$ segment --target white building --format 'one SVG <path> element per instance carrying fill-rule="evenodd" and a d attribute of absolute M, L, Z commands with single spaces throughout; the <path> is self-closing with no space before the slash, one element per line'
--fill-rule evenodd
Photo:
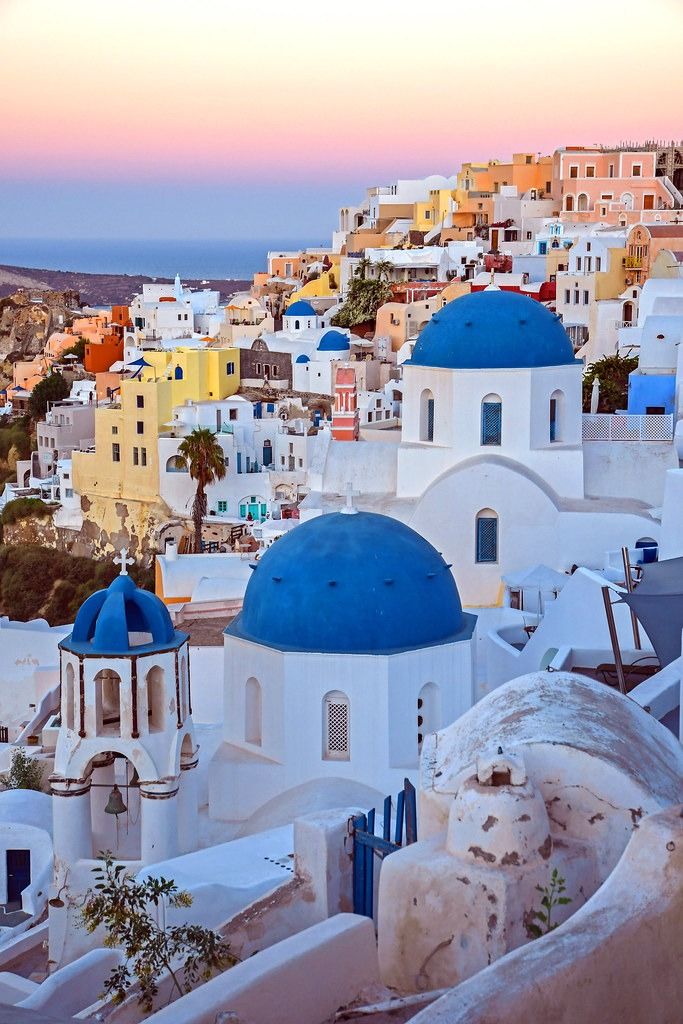
<path fill-rule="evenodd" d="M 367 800 L 368 786 L 378 795 L 394 792 L 416 768 L 423 735 L 461 715 L 473 702 L 471 637 L 476 617 L 463 613 L 454 579 L 440 555 L 413 530 L 387 517 L 347 509 L 348 514 L 323 515 L 298 526 L 274 543 L 260 559 L 247 588 L 241 615 L 226 629 L 224 738 L 209 772 L 211 817 L 234 822 L 245 821 L 270 801 L 284 799 L 296 810 L 327 806 L 338 780 L 356 785 L 359 799 Z"/>

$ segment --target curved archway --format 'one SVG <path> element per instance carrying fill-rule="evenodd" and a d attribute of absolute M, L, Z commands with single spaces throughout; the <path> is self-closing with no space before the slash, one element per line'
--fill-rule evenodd
<path fill-rule="evenodd" d="M 621 195 L 620 199 L 624 209 L 629 211 L 633 210 L 633 206 L 634 202 L 633 195 L 629 192 L 625 192 Z"/>
<path fill-rule="evenodd" d="M 421 441 L 432 442 L 434 439 L 434 430 L 435 406 L 433 394 L 429 388 L 422 391 L 420 398 L 420 412 L 419 437 Z"/>
<path fill-rule="evenodd" d="M 481 401 L 481 445 L 494 446 L 500 446 L 502 442 L 502 400 L 498 394 L 488 394 Z"/>
<path fill-rule="evenodd" d="M 421 751 L 423 741 L 425 736 L 438 730 L 441 725 L 441 698 L 439 686 L 432 682 L 428 682 L 420 690 L 417 700 L 417 733 L 418 755 Z"/>
<path fill-rule="evenodd" d="M 348 696 L 340 691 L 330 691 L 323 697 L 323 760 L 350 760 L 350 702 Z"/>
<path fill-rule="evenodd" d="M 633 322 L 634 308 L 633 304 L 630 300 L 624 303 L 622 314 L 622 320 L 624 324 L 630 324 Z"/>
<path fill-rule="evenodd" d="M 563 440 L 564 428 L 565 399 L 564 392 L 560 389 L 556 389 L 551 395 L 549 401 L 549 439 L 551 443 L 558 442 Z"/>
<path fill-rule="evenodd" d="M 166 461 L 166 473 L 188 473 L 189 471 L 186 460 L 181 455 L 173 455 Z"/>
<path fill-rule="evenodd" d="M 254 677 L 250 677 L 245 684 L 245 719 L 244 734 L 245 742 L 260 746 L 262 742 L 262 689 L 258 680 Z"/>
<path fill-rule="evenodd" d="M 97 673 L 94 679 L 95 693 L 95 723 L 97 735 L 121 736 L 121 676 L 111 669 L 103 669 Z"/>
<path fill-rule="evenodd" d="M 477 563 L 496 563 L 498 559 L 498 514 L 490 508 L 484 508 L 477 513 L 475 522 L 476 542 L 475 558 Z"/>
<path fill-rule="evenodd" d="M 164 670 L 159 666 L 153 666 L 146 674 L 147 714 L 148 730 L 151 734 L 163 731 L 165 727 L 165 677 Z"/>
<path fill-rule="evenodd" d="M 564 207 L 565 211 L 570 212 L 574 210 L 574 197 L 571 193 L 565 196 Z"/>
<path fill-rule="evenodd" d="M 585 193 L 580 193 L 577 198 L 577 212 L 587 212 L 589 209 L 589 196 Z"/>

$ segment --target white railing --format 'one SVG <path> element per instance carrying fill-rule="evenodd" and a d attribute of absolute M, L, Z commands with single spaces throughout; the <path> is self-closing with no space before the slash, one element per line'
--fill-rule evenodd
<path fill-rule="evenodd" d="M 615 320 L 615 326 L 617 329 L 630 328 L 638 326 L 637 325 L 636 321 Z"/>
<path fill-rule="evenodd" d="M 583 441 L 673 441 L 674 417 L 670 415 L 647 414 L 643 415 L 631 414 L 583 414 L 582 419 L 582 433 Z"/>

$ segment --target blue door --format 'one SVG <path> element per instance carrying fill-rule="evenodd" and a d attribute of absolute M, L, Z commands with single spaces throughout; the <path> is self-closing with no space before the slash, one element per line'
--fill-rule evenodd
<path fill-rule="evenodd" d="M 20 902 L 22 893 L 31 882 L 30 859 L 30 851 L 24 849 L 6 850 L 7 884 L 7 903 Z"/>

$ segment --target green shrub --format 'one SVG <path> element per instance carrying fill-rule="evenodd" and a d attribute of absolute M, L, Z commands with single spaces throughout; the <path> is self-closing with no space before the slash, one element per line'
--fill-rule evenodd
<path fill-rule="evenodd" d="M 28 497 L 15 499 L 7 503 L 3 509 L 0 521 L 3 526 L 10 525 L 20 520 L 34 517 L 41 518 L 46 518 L 51 514 L 51 510 L 47 504 L 41 499 Z"/>
<path fill-rule="evenodd" d="M 10 769 L 3 779 L 7 789 L 20 789 L 42 791 L 43 768 L 41 764 L 19 748 L 14 751 Z"/>

